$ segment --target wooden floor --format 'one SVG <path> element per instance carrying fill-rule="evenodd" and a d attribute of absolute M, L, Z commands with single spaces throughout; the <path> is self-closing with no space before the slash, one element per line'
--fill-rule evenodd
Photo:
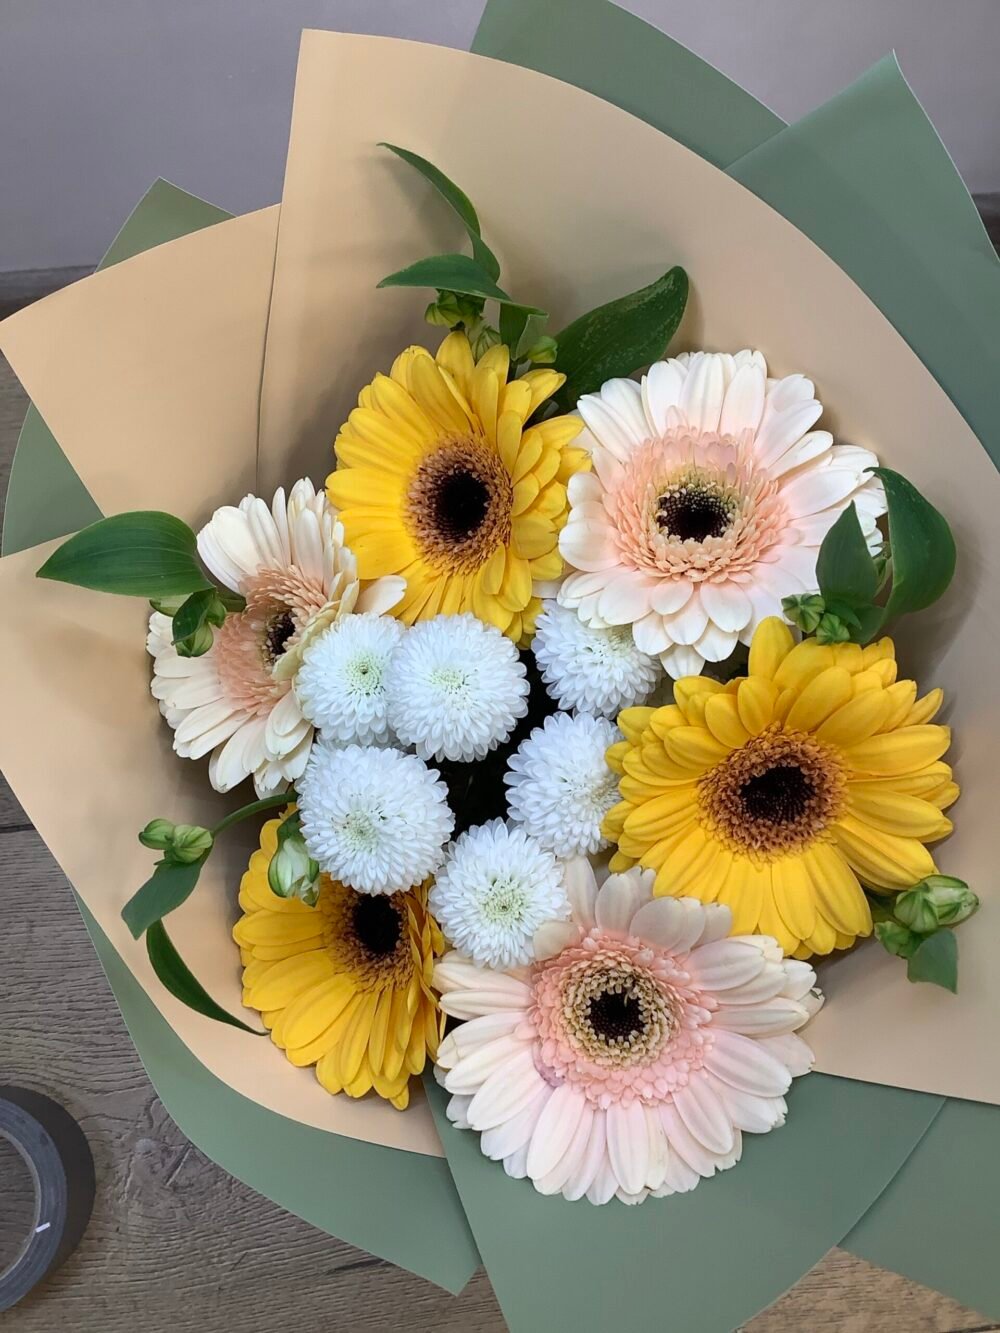
<path fill-rule="evenodd" d="M 81 1124 L 93 1149 L 99 1182 L 93 1219 L 81 1245 L 59 1272 L 4 1317 L 4 1330 L 16 1333 L 264 1333 L 291 1328 L 297 1333 L 347 1333 L 404 1328 L 410 1333 L 500 1333 L 506 1327 L 485 1274 L 480 1272 L 458 1298 L 317 1231 L 230 1178 L 188 1143 L 161 1106 L 133 1048 L 64 879 L 6 785 L 0 785 L 0 1081 L 44 1091 L 65 1105 Z M 755 1333 L 978 1333 L 1000 1327 L 941 1295 L 834 1250 L 784 1298 L 745 1327 Z M 0 497 L 5 492 L 9 466 L 26 400 L 5 363 L 0 360 Z M 22 1196 L 8 1185 L 9 1159 L 0 1153 L 0 1268 L 6 1253 L 3 1216 L 10 1231 Z"/>

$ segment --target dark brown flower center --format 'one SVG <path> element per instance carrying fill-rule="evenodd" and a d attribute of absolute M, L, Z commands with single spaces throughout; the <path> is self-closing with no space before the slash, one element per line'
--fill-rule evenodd
<path fill-rule="evenodd" d="M 589 1002 L 588 1015 L 590 1025 L 597 1036 L 606 1041 L 626 1041 L 641 1033 L 646 1024 L 636 995 L 607 991 L 592 997 Z"/>
<path fill-rule="evenodd" d="M 660 497 L 657 504 L 656 519 L 661 531 L 681 541 L 691 540 L 702 543 L 706 538 L 722 536 L 728 529 L 732 515 L 721 497 L 709 491 L 679 491 Z"/>
<path fill-rule="evenodd" d="M 498 455 L 483 438 L 472 436 L 446 441 L 422 461 L 411 482 L 406 499 L 406 520 L 425 560 L 445 573 L 470 573 L 481 567 L 497 547 L 510 539 L 513 498 L 512 480 Z"/>
<path fill-rule="evenodd" d="M 458 470 L 442 475 L 431 499 L 433 518 L 439 532 L 456 542 L 465 541 L 479 530 L 488 512 L 490 496 L 489 489 L 482 479 L 473 472 Z"/>
<path fill-rule="evenodd" d="M 264 644 L 265 653 L 272 664 L 284 653 L 287 642 L 294 635 L 296 628 L 294 617 L 290 610 L 286 609 L 275 614 L 268 623 L 265 631 Z"/>
<path fill-rule="evenodd" d="M 816 787 L 800 767 L 790 764 L 777 764 L 772 768 L 749 779 L 742 787 L 739 794 L 748 817 L 753 820 L 769 820 L 777 824 L 787 824 L 802 818 L 816 794 Z"/>
<path fill-rule="evenodd" d="M 353 930 L 357 941 L 368 954 L 375 958 L 386 958 L 394 952 L 401 938 L 402 926 L 399 911 L 388 895 L 358 894 L 353 906 L 352 917 Z"/>

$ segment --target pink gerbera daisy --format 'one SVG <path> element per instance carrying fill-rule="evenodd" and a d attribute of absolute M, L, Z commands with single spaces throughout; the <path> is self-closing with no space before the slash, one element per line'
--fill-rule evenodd
<path fill-rule="evenodd" d="M 211 786 L 224 793 L 251 775 L 260 796 L 282 789 L 303 773 L 314 734 L 292 687 L 306 647 L 340 617 L 354 611 L 381 614 L 396 604 L 406 588 L 402 577 L 384 577 L 362 586 L 353 553 L 344 545 L 344 531 L 325 495 L 303 479 L 287 495 L 279 488 L 271 504 L 249 495 L 236 507 L 221 507 L 197 536 L 202 561 L 221 584 L 247 599 L 244 612 L 228 615 L 207 653 L 198 657 L 179 657 L 172 643 L 172 622 L 159 612 L 151 615 L 147 647 L 154 660 L 153 694 L 174 734 L 174 749 L 180 756 L 195 759 L 208 755 Z"/>
<path fill-rule="evenodd" d="M 636 648 L 659 659 L 673 678 L 700 673 L 705 663 L 727 658 L 739 642 L 748 643 L 761 619 L 781 612 L 782 597 L 815 589 L 816 556 L 827 532 L 852 499 L 871 546 L 880 543 L 875 520 L 886 510 L 882 485 L 865 471 L 878 463 L 866 449 L 834 444 L 830 432 L 812 429 L 822 413 L 812 382 L 800 375 L 769 380 L 763 355 L 746 350 L 733 355 L 697 352 L 654 364 L 640 383 L 616 378 L 578 402 L 587 430 L 579 442 L 591 451 L 594 469 L 569 480 L 570 517 L 560 537 L 560 551 L 573 570 L 563 583 L 558 599 L 594 628 L 631 624 Z"/>
<path fill-rule="evenodd" d="M 783 957 L 775 941 L 765 936 L 729 937 L 731 918 L 727 907 L 652 895 L 653 873 L 634 869 L 610 876 L 599 889 L 590 863 L 579 857 L 566 866 L 573 919 L 545 924 L 536 935 L 532 966 L 503 972 L 477 967 L 454 952 L 444 957 L 433 974 L 444 1012 L 464 1021 L 443 1041 L 438 1054 L 439 1077 L 452 1096 L 447 1113 L 454 1124 L 481 1132 L 481 1150 L 515 1177 L 529 1176 L 538 1191 L 603 1204 L 615 1196 L 628 1204 L 689 1189 L 740 1159 L 742 1131 L 763 1133 L 783 1123 L 790 1080 L 811 1068 L 812 1052 L 795 1033 L 818 1007 L 812 967 Z"/>

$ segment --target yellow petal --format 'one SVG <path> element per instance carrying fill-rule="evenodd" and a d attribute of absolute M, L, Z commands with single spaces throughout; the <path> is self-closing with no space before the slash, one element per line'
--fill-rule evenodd
<path fill-rule="evenodd" d="M 233 933 L 237 943 L 247 946 L 295 944 L 303 946 L 297 951 L 302 952 L 317 945 L 308 942 L 322 940 L 323 924 L 321 915 L 314 909 L 307 909 L 307 914 L 295 914 L 261 911 L 245 917 L 236 924 Z"/>
<path fill-rule="evenodd" d="M 732 749 L 741 748 L 750 738 L 750 734 L 740 719 L 737 698 L 733 693 L 724 692 L 712 695 L 705 703 L 705 723 L 715 738 L 722 744 Z"/>
<path fill-rule="evenodd" d="M 891 712 L 892 702 L 883 689 L 872 689 L 859 694 L 834 712 L 816 731 L 816 739 L 822 743 L 840 746 L 854 746 L 866 740 L 879 731 Z"/>
<path fill-rule="evenodd" d="M 666 705 L 653 710 L 653 714 L 649 721 L 649 725 L 654 734 L 661 739 L 665 739 L 670 730 L 686 724 L 684 716 L 679 707 L 675 705 Z"/>
<path fill-rule="evenodd" d="M 677 764 L 696 773 L 703 773 L 728 757 L 730 750 L 718 741 L 705 728 L 690 726 L 672 728 L 663 744 L 668 755 Z"/>
<path fill-rule="evenodd" d="M 370 532 L 362 536 L 352 536 L 350 545 L 358 563 L 358 573 L 362 579 L 374 579 L 385 575 L 398 573 L 412 563 L 419 553 L 407 532 L 400 527 L 395 531 Z"/>
<path fill-rule="evenodd" d="M 466 398 L 470 397 L 472 376 L 475 369 L 475 361 L 468 338 L 464 332 L 453 332 L 446 336 L 439 347 L 435 358 L 438 364 L 450 372 L 460 390 Z"/>
<path fill-rule="evenodd" d="M 667 835 L 678 823 L 689 822 L 696 817 L 690 786 L 683 786 L 671 790 L 642 803 L 631 811 L 625 819 L 623 827 L 632 840 L 642 839 L 647 845 Z"/>
<path fill-rule="evenodd" d="M 424 411 L 445 432 L 457 432 L 468 428 L 469 417 L 449 385 L 446 375 L 430 357 L 414 359 L 410 369 L 410 390 Z"/>
<path fill-rule="evenodd" d="M 832 646 L 819 644 L 813 639 L 807 639 L 794 647 L 782 660 L 774 673 L 773 679 L 779 690 L 790 688 L 801 690 L 818 673 L 834 665 L 834 655 Z"/>
<path fill-rule="evenodd" d="M 884 731 L 893 731 L 904 725 L 907 717 L 911 711 L 916 697 L 916 682 L 908 680 L 903 680 L 889 685 L 884 691 L 891 704 L 890 710 L 880 729 Z"/>
<path fill-rule="evenodd" d="M 353 979 L 343 974 L 339 974 L 316 984 L 303 992 L 283 1010 L 275 1026 L 274 1035 L 287 1048 L 300 1048 L 313 1041 L 338 1021 L 357 993 Z"/>
<path fill-rule="evenodd" d="M 741 681 L 737 693 L 737 704 L 740 721 L 751 736 L 757 736 L 771 724 L 778 695 L 778 689 L 771 680 L 756 674 Z"/>
<path fill-rule="evenodd" d="M 870 934 L 872 926 L 868 902 L 854 872 L 834 845 L 826 842 L 817 842 L 804 853 L 802 859 L 808 874 L 817 905 L 822 915 L 834 930 L 852 937 Z"/>
<path fill-rule="evenodd" d="M 797 934 L 790 929 L 778 906 L 772 885 L 766 885 L 762 893 L 756 924 L 753 928 L 754 933 L 768 935 L 775 939 L 779 946 L 786 955 L 792 953 L 799 947 L 801 942 Z"/>
<path fill-rule="evenodd" d="M 928 800 L 894 790 L 890 782 L 855 782 L 848 785 L 847 808 L 859 819 L 875 829 L 905 837 L 929 840 L 946 836 L 952 829 L 951 821 L 942 815 L 937 805 Z"/>
<path fill-rule="evenodd" d="M 772 894 L 778 913 L 797 944 L 809 936 L 815 927 L 816 905 L 811 879 L 801 856 L 777 859 L 772 865 Z M 786 954 L 788 949 L 783 944 Z"/>
<path fill-rule="evenodd" d="M 766 617 L 758 626 L 753 636 L 750 648 L 748 670 L 750 676 L 772 679 L 781 663 L 794 646 L 794 639 L 788 625 L 778 617 Z"/>
<path fill-rule="evenodd" d="M 937 713 L 942 705 L 944 697 L 943 690 L 936 688 L 915 703 L 905 719 L 905 725 L 909 726 L 922 725 L 930 722 Z"/>
<path fill-rule="evenodd" d="M 814 732 L 833 714 L 842 708 L 851 698 L 851 674 L 844 668 L 835 666 L 822 671 L 813 677 L 797 696 L 784 721 L 786 728 L 807 732 Z"/>
<path fill-rule="evenodd" d="M 345 1086 L 356 1078 L 366 1051 L 371 1031 L 371 1025 L 380 992 L 375 989 L 363 993 L 359 998 L 349 1023 L 344 1031 L 337 1049 L 338 1063 L 338 1074 Z"/>
<path fill-rule="evenodd" d="M 259 1010 L 284 1008 L 301 993 L 334 974 L 334 965 L 324 948 L 299 954 L 273 964 L 256 983 L 251 983 L 244 975 L 244 983 L 248 986 L 250 1005 Z"/>
<path fill-rule="evenodd" d="M 895 653 L 893 641 L 889 638 L 885 637 L 865 647 L 862 651 L 863 662 L 866 669 L 882 659 L 894 659 Z"/>
<path fill-rule="evenodd" d="M 717 845 L 699 824 L 693 823 L 686 831 L 682 831 L 670 840 L 670 849 L 659 867 L 654 884 L 654 896 L 683 896 L 691 894 L 705 901 L 703 889 L 714 896 L 715 885 L 710 878 L 703 884 L 700 878 L 701 870 L 715 860 Z"/>
<path fill-rule="evenodd" d="M 928 875 L 936 873 L 933 859 L 922 843 L 916 840 L 879 832 L 850 815 L 844 815 L 833 827 L 832 831 L 837 844 L 848 862 L 862 880 L 874 887 L 890 889 L 908 889 Z"/>
<path fill-rule="evenodd" d="M 557 539 L 555 529 L 550 521 L 525 515 L 514 518 L 512 526 L 511 546 L 518 556 L 530 560 L 546 554 L 555 547 Z"/>
<path fill-rule="evenodd" d="M 540 405 L 558 391 L 565 381 L 565 375 L 550 369 L 537 369 L 529 371 L 516 382 L 526 386 L 530 392 L 530 405 L 525 417 L 530 416 Z"/>
<path fill-rule="evenodd" d="M 803 942 L 806 946 L 806 953 L 800 954 L 797 950 L 795 956 L 808 958 L 811 954 L 828 955 L 837 945 L 839 937 L 833 926 L 824 916 L 820 909 L 817 914 L 814 930 L 808 941 Z"/>
<path fill-rule="evenodd" d="M 724 688 L 723 684 L 705 676 L 688 676 L 675 681 L 673 685 L 673 696 L 676 704 L 684 715 L 687 722 L 694 720 L 689 711 L 692 703 L 698 696 L 720 693 Z M 703 708 L 705 700 L 700 700 Z"/>
<path fill-rule="evenodd" d="M 716 900 L 730 907 L 733 915 L 732 934 L 744 934 L 757 932 L 765 899 L 772 903 L 771 886 L 771 866 L 767 863 L 755 863 L 742 856 L 733 855 L 728 872 L 718 885 Z"/>
<path fill-rule="evenodd" d="M 401 506 L 405 491 L 403 480 L 373 468 L 361 467 L 343 467 L 336 470 L 328 476 L 327 487 L 331 502 L 339 509 L 348 509 L 352 504 Z"/>
<path fill-rule="evenodd" d="M 937 725 L 921 725 L 902 729 L 893 733 L 874 736 L 857 744 L 843 747 L 845 759 L 855 772 L 877 775 L 888 775 L 912 773 L 937 760 L 947 749 L 950 743 L 950 728 Z"/>

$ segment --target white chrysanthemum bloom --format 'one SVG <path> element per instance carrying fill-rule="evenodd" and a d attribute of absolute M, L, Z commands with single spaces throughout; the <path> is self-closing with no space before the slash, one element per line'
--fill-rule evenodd
<path fill-rule="evenodd" d="M 429 896 L 429 905 L 445 935 L 458 950 L 480 965 L 504 969 L 531 962 L 534 932 L 547 920 L 565 918 L 570 913 L 561 866 L 553 856 L 522 830 L 497 819 L 467 831 L 453 843 Z"/>
<path fill-rule="evenodd" d="M 248 495 L 238 507 L 221 507 L 198 535 L 198 551 L 205 565 L 221 584 L 246 598 L 246 610 L 227 616 L 208 652 L 199 657 L 181 658 L 172 644 L 172 620 L 156 612 L 151 616 L 147 647 L 155 662 L 151 690 L 174 733 L 174 750 L 183 757 L 197 759 L 210 754 L 209 777 L 215 790 L 226 792 L 252 774 L 258 796 L 278 791 L 301 775 L 312 743 L 313 726 L 303 715 L 292 686 L 305 647 L 325 628 L 353 610 L 383 613 L 396 604 L 406 588 L 402 577 L 385 577 L 361 586 L 354 556 L 344 544 L 344 531 L 324 493 L 317 494 L 310 480 L 297 481 L 287 498 L 279 487 L 270 506 L 260 498 Z"/>
<path fill-rule="evenodd" d="M 401 622 L 391 617 L 363 614 L 344 617 L 326 630 L 307 647 L 294 683 L 295 692 L 304 715 L 326 739 L 363 744 L 385 743 L 390 737 L 385 690 L 385 680 L 390 659 L 406 632 Z"/>
<path fill-rule="evenodd" d="M 796 1032 L 819 1006 L 812 967 L 784 957 L 774 940 L 765 936 L 729 937 L 731 914 L 726 906 L 652 895 L 654 873 L 633 868 L 598 885 L 589 862 L 580 857 L 565 867 L 573 918 L 545 924 L 535 935 L 531 970 L 491 970 L 450 952 L 435 967 L 433 982 L 445 1013 L 461 1020 L 438 1048 L 438 1078 L 453 1095 L 447 1113 L 454 1124 L 480 1132 L 480 1149 L 515 1178 L 529 1177 L 539 1192 L 603 1204 L 615 1197 L 627 1204 L 685 1191 L 740 1160 L 743 1132 L 765 1133 L 785 1122 L 788 1086 L 812 1066 L 812 1053 Z"/>
<path fill-rule="evenodd" d="M 769 379 L 763 355 L 746 350 L 734 355 L 698 352 L 655 363 L 640 383 L 616 378 L 578 402 L 587 429 L 579 441 L 592 453 L 594 471 L 574 475 L 567 484 L 571 510 L 560 538 L 560 551 L 573 570 L 560 587 L 558 600 L 591 626 L 631 625 L 637 648 L 660 659 L 672 678 L 700 673 L 705 663 L 725 660 L 739 641 L 747 645 L 761 619 L 781 613 L 782 597 L 816 589 L 816 560 L 823 538 L 849 503 L 855 502 L 862 529 L 874 549 L 880 541 L 875 520 L 887 509 L 881 483 L 866 473 L 878 460 L 866 449 L 834 444 L 830 432 L 812 429 L 823 412 L 812 382 L 799 374 Z"/>
<path fill-rule="evenodd" d="M 527 712 L 528 681 L 512 640 L 471 614 L 437 616 L 411 626 L 389 665 L 385 683 L 389 725 L 402 743 L 413 747 L 422 758 L 467 761 L 481 758 L 511 734 L 518 720 Z"/>
<path fill-rule="evenodd" d="M 661 679 L 662 669 L 658 659 L 640 651 L 635 645 L 630 626 L 593 628 L 584 623 L 576 612 L 551 600 L 543 602 L 543 609 L 537 620 L 532 649 L 549 692 L 561 708 L 597 716 L 614 717 L 624 708 L 644 703 Z"/>
<path fill-rule="evenodd" d="M 302 834 L 308 852 L 324 872 L 346 886 L 365 893 L 393 893 L 421 883 L 439 867 L 455 824 L 444 785 L 419 757 L 390 748 L 347 746 L 341 748 L 321 740 L 313 748 L 297 791 Z"/>
<path fill-rule="evenodd" d="M 608 845 L 601 833 L 601 824 L 607 812 L 618 800 L 617 775 L 609 769 L 605 757 L 608 748 L 622 739 L 619 729 L 607 719 L 556 712 L 545 719 L 543 726 L 534 729 L 510 758 L 505 778 L 509 816 L 542 845 L 559 857 L 594 853 Z"/>

